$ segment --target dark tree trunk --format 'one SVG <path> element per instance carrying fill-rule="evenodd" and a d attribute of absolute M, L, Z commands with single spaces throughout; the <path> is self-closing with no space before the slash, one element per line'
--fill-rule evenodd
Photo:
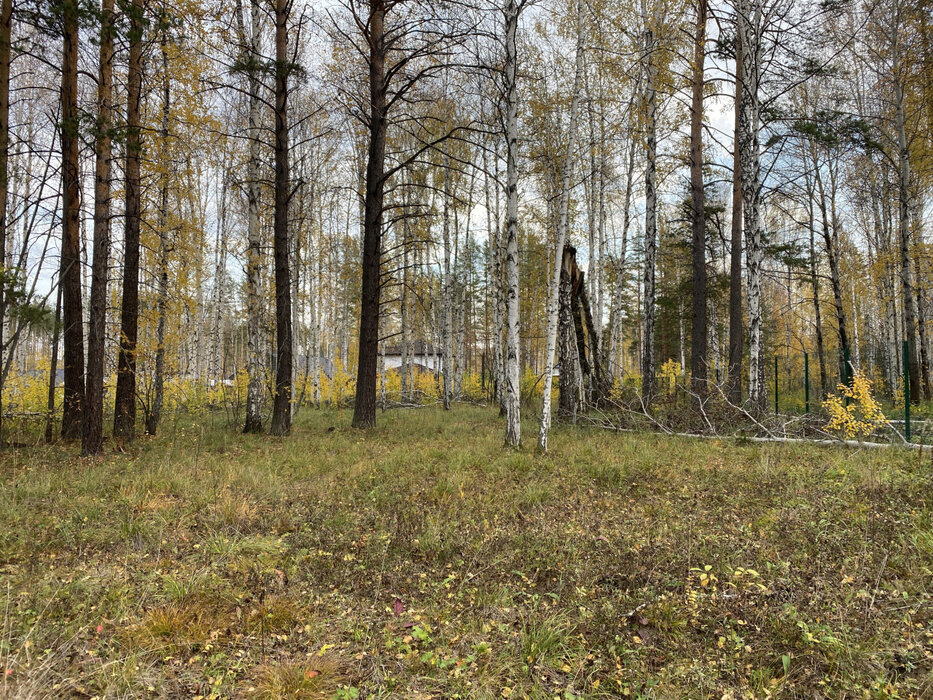
<path fill-rule="evenodd" d="M 386 131 L 387 127 L 385 69 L 385 39 L 384 34 L 385 0 L 370 0 L 369 37 L 370 50 L 369 69 L 370 104 L 369 141 L 364 208 L 364 228 L 362 266 L 362 286 L 357 385 L 352 426 L 359 428 L 368 428 L 375 426 L 380 297 L 381 243 L 383 216 Z"/>
<path fill-rule="evenodd" d="M 692 250 L 692 305 L 691 370 L 693 390 L 701 396 L 706 392 L 706 384 L 708 364 L 707 349 L 707 286 L 705 216 L 702 139 L 704 71 L 707 10 L 707 0 L 697 0 L 697 19 L 694 52 L 691 118 L 690 155 Z"/>
<path fill-rule="evenodd" d="M 931 400 L 930 364 L 927 349 L 926 316 L 924 286 L 920 264 L 920 257 L 919 252 L 914 255 L 914 270 L 916 278 L 916 298 L 919 358 L 920 362 L 920 373 L 924 400 Z M 922 249 L 922 239 L 919 245 Z M 916 233 L 919 234 L 919 228 Z M 916 214 L 914 216 L 916 222 Z"/>
<path fill-rule="evenodd" d="M 570 256 L 568 252 L 571 248 L 565 246 L 559 280 L 558 311 L 558 340 L 559 376 L 558 417 L 569 418 L 575 415 L 579 397 L 578 376 L 579 361 L 572 312 L 572 290 Z"/>
<path fill-rule="evenodd" d="M 89 323 L 85 405 L 82 441 L 82 454 L 89 455 L 100 453 L 103 445 L 103 379 L 105 350 L 108 267 L 110 249 L 111 157 L 112 101 L 112 65 L 114 49 L 113 22 L 113 0 L 102 0 L 101 11 L 100 60 L 98 87 L 98 115 L 96 129 L 95 198 L 92 272 Z"/>
<path fill-rule="evenodd" d="M 170 128 L 170 87 L 166 32 L 162 29 L 160 43 L 162 66 L 162 108 L 160 136 L 160 195 L 157 224 L 159 239 L 158 283 L 156 309 L 157 313 L 156 346 L 153 397 L 151 406 L 145 418 L 145 430 L 148 435 L 156 435 L 161 418 L 164 403 L 166 318 L 168 301 L 168 257 L 169 247 L 168 214 L 169 182 L 172 175 L 169 144 Z"/>
<path fill-rule="evenodd" d="M 139 304 L 138 289 L 140 246 L 140 153 L 141 149 L 140 106 L 142 75 L 142 51 L 143 11 L 142 0 L 134 0 L 130 10 L 130 44 L 128 68 L 126 165 L 125 170 L 125 242 L 121 316 L 121 330 L 115 403 L 114 434 L 118 439 L 131 440 L 135 435 L 136 409 L 136 354 Z"/>
<path fill-rule="evenodd" d="M 288 163 L 289 157 L 287 107 L 288 88 L 287 23 L 290 0 L 275 0 L 275 36 L 276 58 L 275 83 L 275 135 L 274 238 L 274 255 L 276 310 L 276 341 L 277 345 L 276 386 L 270 430 L 273 435 L 287 435 L 291 428 L 292 373 L 293 369 L 290 262 L 290 251 L 288 230 L 289 180 Z"/>
<path fill-rule="evenodd" d="M 742 403 L 742 361 L 744 346 L 742 293 L 743 205 L 740 147 L 739 132 L 743 74 L 743 64 L 742 47 L 738 32 L 736 38 L 735 82 L 735 114 L 734 137 L 731 236 L 730 267 L 729 318 L 729 358 L 727 391 L 730 400 L 737 405 Z"/>
<path fill-rule="evenodd" d="M 810 278 L 814 305 L 816 342 L 819 365 L 821 395 L 825 394 L 827 389 L 827 376 L 825 362 L 824 346 L 820 302 L 819 298 L 820 290 L 819 279 L 817 271 L 815 248 L 815 234 L 813 220 L 812 192 L 811 191 L 809 207 L 809 234 Z"/>
<path fill-rule="evenodd" d="M 62 287 L 64 394 L 61 434 L 64 439 L 80 438 L 82 430 L 81 414 L 84 401 L 84 363 L 80 223 L 79 117 L 77 103 L 78 57 L 79 29 L 77 4 L 68 0 L 64 5 L 63 55 L 61 93 L 62 122 L 61 127 L 63 205 L 62 224 L 62 246 L 60 260 L 60 283 Z"/>

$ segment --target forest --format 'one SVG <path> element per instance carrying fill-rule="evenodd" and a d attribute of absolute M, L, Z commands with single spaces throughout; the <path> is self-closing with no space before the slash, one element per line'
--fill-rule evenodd
<path fill-rule="evenodd" d="M 933 448 L 933 244 L 925 241 L 933 210 L 933 5 L 927 0 L 266 0 L 0 0 L 0 608 L 0 698 L 232 697 L 295 698 L 919 698 L 933 696 Z"/>

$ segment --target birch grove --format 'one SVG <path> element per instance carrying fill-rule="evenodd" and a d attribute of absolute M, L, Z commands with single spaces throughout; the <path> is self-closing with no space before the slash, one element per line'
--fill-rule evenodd
<path fill-rule="evenodd" d="M 0 252 L 4 268 L 0 296 L 0 431 L 41 423 L 50 438 L 80 439 L 87 456 L 107 450 L 109 430 L 121 445 L 163 429 L 171 412 L 204 410 L 245 432 L 287 436 L 309 408 L 352 409 L 355 428 L 377 427 L 382 411 L 438 403 L 454 413 L 464 401 L 493 406 L 500 412 L 505 445 L 522 447 L 522 414 L 538 418 L 537 448 L 546 452 L 553 421 L 635 413 L 648 426 L 676 412 L 690 429 L 710 432 L 713 405 L 758 419 L 781 409 L 781 396 L 820 412 L 824 398 L 859 372 L 891 408 L 908 387 L 908 401 L 918 405 L 933 394 L 933 317 L 928 227 L 931 180 L 929 16 L 917 0 L 818 5 L 788 0 L 740 0 L 722 5 L 646 0 L 620 8 L 602 0 L 330 0 L 326 3 L 226 1 L 216 8 L 102 1 L 98 9 L 0 4 Z"/>

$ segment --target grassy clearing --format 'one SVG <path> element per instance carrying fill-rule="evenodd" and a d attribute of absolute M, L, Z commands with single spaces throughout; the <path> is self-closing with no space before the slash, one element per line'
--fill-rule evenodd
<path fill-rule="evenodd" d="M 857 451 L 782 445 L 745 445 L 557 427 L 548 457 L 502 449 L 502 427 L 492 410 L 459 406 L 450 415 L 434 409 L 384 414 L 372 434 L 350 430 L 347 413 L 302 411 L 292 438 L 277 440 L 180 420 L 157 439 L 140 439 L 128 453 L 81 461 L 74 445 L 26 448 L 0 455 L 0 670 L 0 698 L 88 697 L 399 698 L 662 698 L 933 697 L 933 466 L 926 457 L 893 449 Z"/>

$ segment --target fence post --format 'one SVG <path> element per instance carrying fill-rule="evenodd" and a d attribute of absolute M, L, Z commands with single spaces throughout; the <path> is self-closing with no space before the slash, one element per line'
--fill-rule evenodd
<path fill-rule="evenodd" d="M 809 384 L 809 368 L 808 353 L 804 352 L 804 364 L 805 396 L 805 413 L 809 413 L 810 407 Z"/>
<path fill-rule="evenodd" d="M 779 382 L 778 357 L 776 354 L 774 357 L 774 385 L 775 407 L 775 414 L 778 414 L 779 410 Z"/>
<path fill-rule="evenodd" d="M 908 342 L 904 340 L 902 349 L 904 381 L 903 380 L 904 394 L 905 438 L 908 443 L 910 442 L 910 386 L 909 369 Z"/>

